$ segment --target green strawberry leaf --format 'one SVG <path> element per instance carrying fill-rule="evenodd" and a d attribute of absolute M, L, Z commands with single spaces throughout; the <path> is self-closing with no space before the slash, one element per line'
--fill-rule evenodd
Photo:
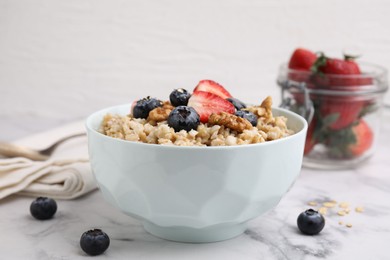
<path fill-rule="evenodd" d="M 327 58 L 323 52 L 318 52 L 317 55 L 318 56 L 316 61 L 314 63 L 310 69 L 312 73 L 313 72 L 315 74 L 323 75 L 323 74 L 319 69 L 322 67 L 326 66 L 327 60 Z"/>
<path fill-rule="evenodd" d="M 361 57 L 361 55 L 352 55 L 344 54 L 344 60 L 347 61 L 353 61 Z"/>
<path fill-rule="evenodd" d="M 322 119 L 322 121 L 323 127 L 327 127 L 329 126 L 338 120 L 340 116 L 340 113 L 333 113 L 329 115 L 328 115 Z"/>
<path fill-rule="evenodd" d="M 329 155 L 334 158 L 350 158 L 352 155 L 349 149 L 350 145 L 355 144 L 357 141 L 355 134 L 352 129 L 354 125 L 353 123 L 352 125 L 344 129 L 338 130 L 329 130 L 328 135 L 328 139 L 326 145 L 328 146 L 329 150 Z"/>

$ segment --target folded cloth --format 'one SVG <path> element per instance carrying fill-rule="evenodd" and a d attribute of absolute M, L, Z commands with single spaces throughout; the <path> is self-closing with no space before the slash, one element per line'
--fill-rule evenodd
<path fill-rule="evenodd" d="M 85 194 L 95 189 L 96 185 L 91 170 L 88 158 L 87 145 L 87 140 L 86 136 L 81 136 L 67 141 L 59 146 L 47 161 L 33 161 L 29 159 L 19 157 L 15 158 L 8 158 L 0 159 L 0 199 L 4 198 L 12 194 L 20 194 L 30 196 L 44 196 L 59 199 L 73 199 Z M 84 122 L 80 121 L 25 138 L 17 141 L 15 144 L 26 146 L 37 149 L 45 148 L 57 140 L 61 138 L 72 134 L 85 132 Z"/>

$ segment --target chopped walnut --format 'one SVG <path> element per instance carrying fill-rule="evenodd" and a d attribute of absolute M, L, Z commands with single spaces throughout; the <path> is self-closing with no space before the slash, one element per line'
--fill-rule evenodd
<path fill-rule="evenodd" d="M 209 124 L 214 125 L 222 125 L 224 126 L 240 133 L 244 131 L 246 129 L 251 129 L 252 127 L 251 123 L 246 119 L 224 112 L 220 112 L 222 113 L 216 114 L 214 113 L 210 115 L 208 122 Z"/>
<path fill-rule="evenodd" d="M 271 96 L 267 96 L 263 101 L 260 106 L 264 108 L 268 111 L 272 110 L 272 98 Z"/>
<path fill-rule="evenodd" d="M 256 115 L 258 117 L 262 117 L 267 119 L 271 119 L 273 117 L 272 114 L 272 99 L 269 95 L 267 98 L 263 100 L 260 106 L 256 106 L 245 108 L 245 110 L 249 111 Z"/>
<path fill-rule="evenodd" d="M 170 109 L 173 110 L 174 108 L 174 106 L 169 102 L 171 101 L 164 101 L 162 105 L 162 107 L 166 109 Z"/>
<path fill-rule="evenodd" d="M 266 112 L 265 108 L 257 106 L 252 106 L 254 107 L 248 107 L 242 110 L 246 110 L 253 113 L 254 114 L 258 117 L 262 117 L 263 116 L 267 113 Z"/>
<path fill-rule="evenodd" d="M 159 122 L 161 122 L 167 120 L 170 113 L 174 108 L 170 103 L 171 102 L 167 101 L 163 103 L 162 107 L 158 107 L 150 111 L 148 117 L 148 121 Z"/>

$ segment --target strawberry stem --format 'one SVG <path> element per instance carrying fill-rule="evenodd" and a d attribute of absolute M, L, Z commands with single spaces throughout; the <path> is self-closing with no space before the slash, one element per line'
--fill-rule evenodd
<path fill-rule="evenodd" d="M 344 60 L 347 61 L 353 61 L 359 58 L 360 56 L 361 55 L 356 55 L 344 54 Z"/>
<path fill-rule="evenodd" d="M 312 72 L 316 74 L 322 74 L 322 71 L 321 73 L 320 68 L 325 66 L 327 62 L 327 58 L 323 52 L 318 52 L 317 54 L 317 58 L 316 60 L 310 69 L 311 71 Z"/>

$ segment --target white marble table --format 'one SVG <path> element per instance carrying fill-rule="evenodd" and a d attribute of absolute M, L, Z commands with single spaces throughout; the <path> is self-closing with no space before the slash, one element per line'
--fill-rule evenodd
<path fill-rule="evenodd" d="M 79 240 L 82 233 L 90 228 L 100 228 L 110 235 L 111 245 L 107 251 L 95 259 L 242 259 L 390 259 L 390 253 L 387 247 L 390 239 L 390 111 L 388 108 L 384 113 L 381 135 L 376 153 L 369 161 L 357 169 L 344 171 L 319 171 L 304 169 L 293 187 L 276 208 L 266 214 L 251 221 L 248 229 L 243 235 L 227 241 L 207 244 L 190 244 L 171 242 L 157 238 L 147 233 L 138 221 L 119 212 L 103 200 L 102 196 L 98 190 L 74 201 L 58 201 L 58 211 L 54 219 L 47 221 L 36 221 L 29 215 L 30 198 L 13 196 L 0 201 L 0 259 L 70 259 L 74 260 L 88 258 L 79 248 Z M 326 226 L 318 236 L 306 236 L 297 231 L 296 218 L 300 212 L 310 207 L 306 204 L 311 200 L 324 201 L 332 200 L 349 202 L 352 210 L 348 216 L 338 216 L 335 209 L 329 211 L 326 217 Z M 365 212 L 358 213 L 353 210 L 356 206 L 364 206 Z M 352 228 L 345 227 L 346 223 L 352 223 Z M 343 226 L 338 222 L 343 221 Z"/>

